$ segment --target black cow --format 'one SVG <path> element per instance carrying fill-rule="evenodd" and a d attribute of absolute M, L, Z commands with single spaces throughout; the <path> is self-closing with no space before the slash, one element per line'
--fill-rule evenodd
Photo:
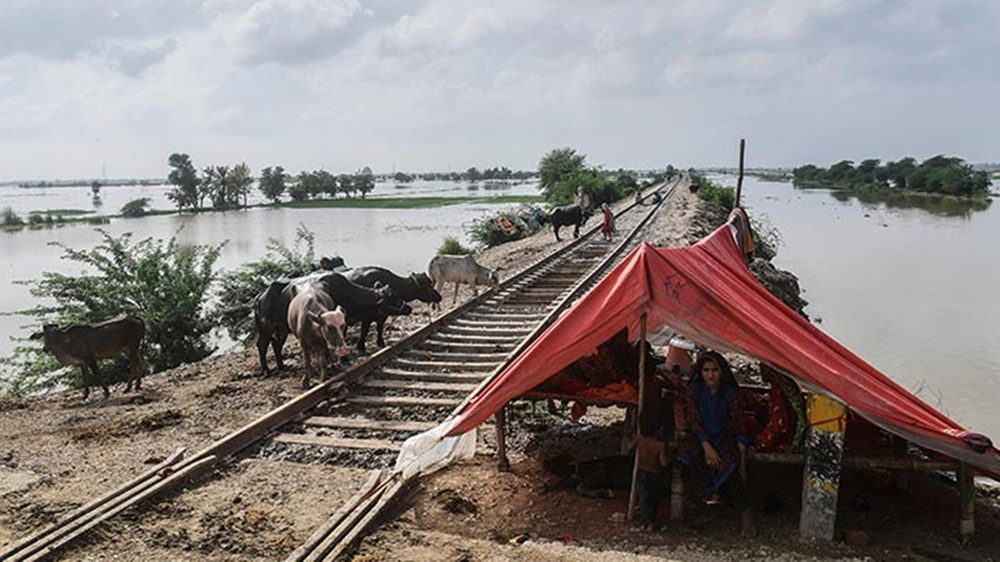
<path fill-rule="evenodd" d="M 368 287 L 373 287 L 378 283 L 391 287 L 402 300 L 408 302 L 416 300 L 430 304 L 435 304 L 441 302 L 442 296 L 434 287 L 428 275 L 424 273 L 413 273 L 408 277 L 402 277 L 385 268 L 376 266 L 362 266 L 344 271 L 343 275 L 356 284 Z M 385 346 L 384 337 L 384 327 L 388 314 L 375 319 L 377 330 L 377 344 L 381 347 Z M 363 333 L 367 334 L 369 328 L 363 326 Z"/>
<path fill-rule="evenodd" d="M 556 240 L 561 241 L 559 234 L 559 229 L 563 226 L 574 226 L 574 238 L 578 237 L 580 228 L 587 220 L 591 215 L 591 209 L 582 207 L 578 204 L 558 207 L 552 210 L 547 219 L 552 225 Z"/>
<path fill-rule="evenodd" d="M 126 387 L 126 392 L 131 391 L 134 381 L 136 390 L 140 388 L 143 363 L 140 350 L 145 331 L 145 325 L 142 319 L 134 316 L 124 315 L 93 324 L 76 325 L 60 328 L 52 324 L 44 325 L 42 331 L 32 334 L 29 338 L 43 341 L 43 349 L 53 354 L 61 364 L 80 366 L 83 379 L 83 398 L 86 399 L 89 395 L 91 381 L 88 375 L 88 367 L 96 381 L 100 383 L 103 389 L 105 398 L 109 397 L 109 388 L 99 372 L 97 361 L 116 357 L 120 355 L 127 355 L 131 371 L 131 375 Z"/>
<path fill-rule="evenodd" d="M 290 332 L 287 320 L 289 305 L 299 289 L 313 283 L 320 283 L 336 305 L 340 305 L 346 313 L 348 324 L 376 320 L 380 314 L 408 314 L 411 309 L 390 287 L 379 284 L 372 288 L 356 285 L 339 273 L 324 272 L 291 279 L 283 278 L 274 281 L 254 299 L 254 320 L 257 333 L 257 346 L 262 374 L 268 375 L 266 352 L 269 344 L 274 353 L 278 370 L 285 370 L 281 351 Z M 358 345 L 359 352 L 365 353 L 364 342 L 368 332 L 368 324 L 363 324 L 361 338 Z"/>

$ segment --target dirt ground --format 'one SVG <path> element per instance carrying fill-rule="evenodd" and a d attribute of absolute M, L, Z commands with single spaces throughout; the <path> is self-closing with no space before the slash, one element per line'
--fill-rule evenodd
<path fill-rule="evenodd" d="M 767 510 L 758 514 L 759 537 L 747 543 L 738 539 L 739 520 L 725 508 L 704 506 L 689 497 L 684 523 L 669 524 L 663 532 L 636 531 L 622 523 L 628 496 L 622 488 L 584 495 L 545 467 L 562 451 L 579 461 L 619 452 L 621 409 L 592 409 L 582 424 L 545 412 L 544 405 L 520 405 L 512 416 L 511 472 L 497 472 L 492 454 L 492 430 L 481 431 L 479 456 L 430 476 L 408 491 L 391 521 L 385 522 L 359 545 L 353 560 L 480 561 L 505 560 L 816 560 L 839 559 L 902 560 L 1000 560 L 1000 514 L 995 493 L 982 489 L 977 500 L 977 539 L 972 547 L 957 544 L 957 494 L 952 486 L 932 477 L 910 478 L 907 494 L 896 491 L 885 474 L 847 472 L 842 486 L 838 538 L 833 544 L 800 542 L 796 537 L 801 468 L 763 465 L 753 469 L 754 504 Z M 57 394 L 21 402 L 0 402 L 0 550 L 57 520 L 61 515 L 145 471 L 183 446 L 192 453 L 300 394 L 296 375 L 260 379 L 255 352 L 241 350 L 145 378 L 142 392 L 125 396 L 115 387 L 111 399 L 80 400 L 79 393 Z M 263 444 L 248 451 L 182 493 L 125 512 L 91 532 L 78 547 L 60 558 L 66 560 L 230 561 L 281 560 L 357 490 L 368 470 L 341 466 L 316 451 Z M 679 190 L 659 217 L 648 240 L 659 245 L 688 245 L 718 225 L 721 217 L 685 190 Z M 480 261 L 511 274 L 561 246 L 548 232 L 486 252 Z M 392 342 L 426 323 L 432 312 L 418 304 L 413 315 L 390 324 L 386 336 Z M 851 530 L 861 530 L 871 539 L 868 546 L 847 546 L 841 537 Z M 629 229 L 638 212 L 619 219 L 619 230 Z"/>

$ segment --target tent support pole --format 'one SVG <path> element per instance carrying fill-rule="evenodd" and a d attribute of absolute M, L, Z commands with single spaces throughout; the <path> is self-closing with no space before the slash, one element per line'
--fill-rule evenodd
<path fill-rule="evenodd" d="M 639 468 L 639 439 L 645 392 L 645 364 L 647 351 L 646 346 L 647 313 L 643 312 L 640 319 L 638 378 L 638 401 L 636 413 L 635 453 L 629 499 L 629 503 L 626 518 L 626 523 L 632 523 L 634 514 L 637 496 L 637 483 Z"/>
<path fill-rule="evenodd" d="M 974 476 L 972 468 L 969 464 L 962 462 L 957 472 L 960 500 L 960 536 L 962 544 L 967 544 L 971 543 L 975 528 L 974 517 Z"/>
<path fill-rule="evenodd" d="M 495 415 L 496 440 L 497 444 L 498 470 L 502 472 L 508 472 L 510 467 L 506 452 L 507 451 L 506 442 L 506 412 L 507 406 L 505 405 L 497 411 Z"/>
<path fill-rule="evenodd" d="M 843 456 L 844 436 L 846 425 L 846 408 L 842 403 L 820 394 L 811 394 L 807 401 L 807 416 L 810 426 L 807 434 L 806 453 L 803 478 L 802 507 L 800 518 L 800 536 L 808 538 L 816 538 L 829 541 L 833 540 L 837 509 L 837 501 Z"/>

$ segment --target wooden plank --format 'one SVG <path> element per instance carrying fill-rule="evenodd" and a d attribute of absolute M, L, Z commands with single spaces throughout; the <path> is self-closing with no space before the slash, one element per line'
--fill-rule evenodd
<path fill-rule="evenodd" d="M 431 382 L 419 382 L 379 379 L 370 379 L 363 382 L 362 386 L 373 388 L 404 390 L 449 392 L 468 393 L 475 389 L 477 385 L 474 383 L 453 383 Z"/>
<path fill-rule="evenodd" d="M 800 535 L 809 538 L 817 538 L 829 541 L 833 540 L 837 509 L 837 503 L 843 452 L 846 408 L 843 404 L 821 394 L 811 394 L 807 400 L 807 415 L 810 426 L 807 436 L 807 452 L 803 479 L 802 508 L 800 516 Z"/>
<path fill-rule="evenodd" d="M 849 456 L 842 459 L 843 466 L 866 469 L 881 469 L 919 471 L 954 471 L 958 469 L 959 462 L 947 460 L 943 461 L 937 460 L 933 461 L 902 457 L 873 457 Z M 805 459 L 804 455 L 792 453 L 768 453 L 754 452 L 749 455 L 754 461 L 781 464 L 802 464 Z"/>
<path fill-rule="evenodd" d="M 389 368 L 385 368 L 380 370 L 383 375 L 392 377 L 425 381 L 432 382 L 478 383 L 484 379 L 486 373 L 444 373 L 420 371 L 413 371 Z"/>
<path fill-rule="evenodd" d="M 436 426 L 435 422 L 402 421 L 390 420 L 375 420 L 364 418 L 353 418 L 329 416 L 312 416 L 305 419 L 302 423 L 307 426 L 353 429 L 366 429 L 392 431 L 405 431 L 420 432 L 428 430 Z"/>
<path fill-rule="evenodd" d="M 392 396 L 352 396 L 345 401 L 352 404 L 382 406 L 452 406 L 460 404 L 463 401 L 459 399 L 439 398 L 411 397 Z"/>
<path fill-rule="evenodd" d="M 272 440 L 281 443 L 328 447 L 335 448 L 399 451 L 401 446 L 397 443 L 386 440 L 341 438 L 306 434 L 298 434 L 282 433 L 275 436 Z"/>
<path fill-rule="evenodd" d="M 400 357 L 395 360 L 395 365 L 412 369 L 421 369 L 437 371 L 445 370 L 462 371 L 467 372 L 471 371 L 482 372 L 489 372 L 495 369 L 499 362 L 483 363 L 465 362 L 455 361 L 451 362 L 445 361 L 436 361 L 411 359 Z"/>

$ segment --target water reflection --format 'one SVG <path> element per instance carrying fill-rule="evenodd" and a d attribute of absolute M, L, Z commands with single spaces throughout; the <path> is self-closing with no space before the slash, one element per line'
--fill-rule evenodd
<path fill-rule="evenodd" d="M 841 202 L 849 202 L 853 199 L 865 206 L 871 208 L 891 210 L 920 210 L 939 217 L 949 217 L 970 219 L 973 213 L 987 210 L 992 205 L 992 199 L 964 199 L 924 195 L 911 193 L 883 192 L 876 193 L 854 192 L 842 190 L 829 190 L 830 196 Z"/>

